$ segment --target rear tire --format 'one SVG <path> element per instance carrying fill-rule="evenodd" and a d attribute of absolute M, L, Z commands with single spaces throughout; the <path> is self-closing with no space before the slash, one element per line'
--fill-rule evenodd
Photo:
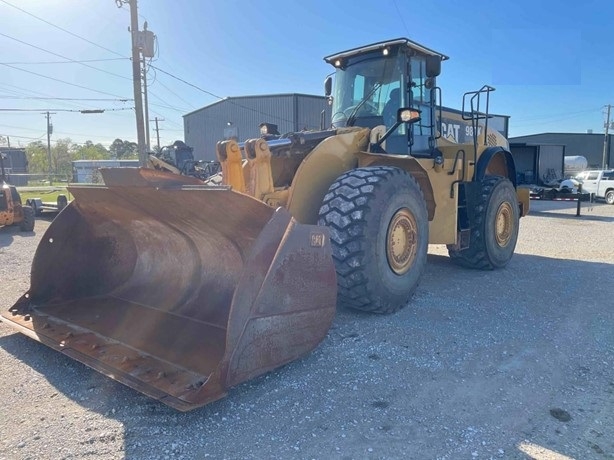
<path fill-rule="evenodd" d="M 452 246 L 448 246 L 449 257 L 456 263 L 469 268 L 488 270 L 505 267 L 509 262 L 514 253 L 518 235 L 520 213 L 515 189 L 509 179 L 501 177 L 486 176 L 482 184 L 481 202 L 476 205 L 476 221 L 471 232 L 469 248 L 462 250 L 455 250 Z"/>
<path fill-rule="evenodd" d="M 338 302 L 340 306 L 378 313 L 391 313 L 405 306 L 416 289 L 425 267 L 428 247 L 428 216 L 424 197 L 415 179 L 402 169 L 391 167 L 366 167 L 352 170 L 340 176 L 330 187 L 319 213 L 319 225 L 327 226 L 330 230 L 333 257 L 336 267 L 338 287 Z"/>
<path fill-rule="evenodd" d="M 23 214 L 23 219 L 20 225 L 20 230 L 24 232 L 31 232 L 34 230 L 35 220 L 35 212 L 33 208 L 29 206 L 22 206 Z"/>
<path fill-rule="evenodd" d="M 26 201 L 26 205 L 29 206 L 33 209 L 35 216 L 41 216 L 42 212 L 37 206 L 36 200 L 34 199 L 29 199 L 27 200 Z"/>
<path fill-rule="evenodd" d="M 68 204 L 68 201 L 66 196 L 62 194 L 58 195 L 56 203 L 57 203 L 57 207 L 58 211 L 60 211 L 64 209 Z"/>
<path fill-rule="evenodd" d="M 608 190 L 605 195 L 605 199 L 606 203 L 610 205 L 614 205 L 614 190 Z"/>

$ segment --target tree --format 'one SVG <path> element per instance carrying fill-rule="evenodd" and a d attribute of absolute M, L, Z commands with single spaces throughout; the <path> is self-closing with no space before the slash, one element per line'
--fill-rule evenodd
<path fill-rule="evenodd" d="M 82 146 L 74 144 L 70 138 L 58 139 L 51 148 L 51 167 L 49 164 L 49 156 L 47 150 L 47 146 L 41 141 L 36 141 L 29 144 L 26 148 L 26 154 L 29 165 L 29 172 L 32 174 L 49 174 L 57 175 L 68 177 L 72 176 L 72 161 L 82 159 L 88 159 L 92 160 L 103 159 L 109 159 L 110 155 L 106 148 L 100 144 L 95 144 L 91 141 L 88 141 Z"/>
<path fill-rule="evenodd" d="M 28 162 L 28 170 L 30 174 L 40 174 L 49 172 L 49 166 L 47 154 L 47 149 L 41 141 L 30 142 L 26 148 L 26 154 Z"/>
<path fill-rule="evenodd" d="M 72 153 L 75 147 L 70 138 L 65 138 L 56 140 L 55 146 L 51 149 L 52 171 L 55 175 L 72 176 Z"/>
<path fill-rule="evenodd" d="M 84 143 L 84 145 L 76 146 L 72 155 L 72 160 L 104 160 L 111 159 L 111 155 L 109 151 L 100 143 L 96 144 L 89 140 Z"/>
<path fill-rule="evenodd" d="M 109 149 L 109 151 L 112 157 L 118 159 L 138 159 L 138 145 L 137 143 L 124 140 L 118 138 L 114 140 Z"/>

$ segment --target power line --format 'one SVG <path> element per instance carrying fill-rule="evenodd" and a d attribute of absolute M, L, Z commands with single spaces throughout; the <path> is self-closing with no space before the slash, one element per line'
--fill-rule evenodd
<path fill-rule="evenodd" d="M 149 66 L 175 79 L 204 93 L 221 100 L 225 100 L 229 103 L 236 106 L 241 108 L 247 110 L 266 116 L 272 119 L 276 119 L 290 123 L 293 123 L 293 121 L 276 115 L 271 114 L 249 107 L 240 104 L 234 101 L 217 95 L 209 91 L 203 89 L 178 77 L 155 66 L 151 65 Z"/>
<path fill-rule="evenodd" d="M 38 112 L 42 111 L 67 112 L 96 113 L 101 113 L 107 111 L 116 111 L 133 110 L 135 107 L 128 107 L 124 108 L 119 108 L 97 109 L 35 109 L 11 108 L 0 108 L 0 112 Z"/>
<path fill-rule="evenodd" d="M 94 62 L 100 62 L 119 61 L 130 60 L 130 58 L 108 58 L 106 59 L 93 59 L 87 60 L 55 61 L 30 61 L 10 62 L 6 62 L 3 64 L 22 65 L 34 65 L 57 64 L 85 63 Z"/>
<path fill-rule="evenodd" d="M 397 11 L 399 19 L 400 19 L 409 37 L 410 33 L 409 30 L 404 20 L 400 10 L 396 1 L 397 0 L 393 0 L 393 3 Z"/>
<path fill-rule="evenodd" d="M 541 125 L 563 121 L 580 118 L 584 113 L 590 112 L 594 111 L 586 111 L 584 112 L 578 112 L 574 114 L 556 117 L 555 118 L 551 117 L 540 119 L 533 121 L 528 121 L 517 123 L 512 120 L 509 124 L 513 124 L 514 127 L 532 125 Z"/>
<path fill-rule="evenodd" d="M 87 101 L 90 99 L 83 98 L 58 98 L 50 97 L 46 98 L 42 97 L 41 100 L 57 100 L 59 104 L 61 104 L 65 106 L 72 107 L 82 110 L 83 105 L 78 105 L 69 101 L 74 99 L 76 101 Z M 11 85 L 4 83 L 0 83 L 0 86 L 11 87 L 28 92 L 35 94 L 39 94 L 47 96 L 47 94 L 45 93 L 24 88 L 15 85 Z M 106 114 L 109 116 L 121 117 L 123 118 L 127 115 L 123 112 L 114 112 Z M 125 101 L 123 99 L 111 99 L 102 98 L 98 99 L 91 99 L 93 101 Z M 23 115 L 28 115 L 28 112 L 12 112 L 12 116 Z M 4 91 L 9 91 L 17 93 L 17 91 L 10 89 L 4 89 Z M 126 101 L 132 101 L 132 99 L 126 99 Z"/>
<path fill-rule="evenodd" d="M 53 97 L 50 94 L 38 91 L 33 90 L 29 88 L 25 88 L 18 86 L 1 82 L 0 86 L 6 87 L 2 90 L 8 91 L 17 95 L 22 95 L 29 96 L 33 94 L 42 96 Z M 64 106 L 79 108 L 80 106 L 76 104 L 69 102 L 65 102 L 60 100 L 58 103 Z M 20 91 L 12 89 L 7 88 L 15 88 Z"/>
<path fill-rule="evenodd" d="M 102 91 L 97 90 L 80 85 L 68 82 L 45 75 L 30 71 L 17 67 L 8 64 L 4 64 L 0 63 L 1 65 L 28 73 L 44 78 L 63 83 L 72 86 L 102 94 L 108 95 L 122 99 L 126 99 L 124 97 Z"/>
<path fill-rule="evenodd" d="M 110 49 L 89 40 L 48 21 L 37 16 L 17 6 L 12 4 L 5 0 L 0 0 L 1 2 L 22 12 L 32 17 L 49 25 L 84 41 L 104 50 L 116 55 L 129 59 L 128 57 Z"/>
<path fill-rule="evenodd" d="M 32 140 L 42 140 L 40 139 L 46 135 L 47 134 L 42 134 L 41 136 L 37 137 L 22 136 L 16 135 L 11 134 L 10 137 L 11 138 L 27 139 Z M 56 141 L 51 141 L 54 142 Z"/>
<path fill-rule="evenodd" d="M 81 65 L 113 76 L 124 79 L 131 80 L 130 78 L 92 66 L 83 62 L 77 61 L 62 55 L 54 52 L 21 40 L 11 36 L 1 33 L 0 32 L 0 36 L 13 40 L 17 42 L 33 48 L 47 53 L 67 60 L 73 63 L 76 63 Z"/>
<path fill-rule="evenodd" d="M 167 75 L 181 82 L 198 90 L 202 92 L 218 99 L 223 100 L 224 98 L 213 93 L 203 89 L 176 76 L 155 66 L 150 64 L 150 68 L 151 67 L 162 73 Z"/>
<path fill-rule="evenodd" d="M 96 134 L 97 135 L 85 133 L 76 133 L 61 131 L 55 131 L 54 129 L 54 134 L 65 135 L 73 135 L 83 137 L 97 138 L 108 139 L 116 139 L 118 136 L 107 136 Z M 39 132 L 42 130 L 31 128 L 23 127 L 8 125 L 0 124 L 0 127 L 15 129 L 29 131 Z"/>
<path fill-rule="evenodd" d="M 172 124 L 180 128 L 183 128 L 183 125 L 174 121 L 169 119 L 165 119 L 165 122 L 168 123 Z M 154 110 L 150 110 L 151 113 L 156 115 L 162 118 L 164 118 L 164 115 Z"/>
<path fill-rule="evenodd" d="M 130 99 L 94 98 L 75 98 L 53 97 L 45 97 L 23 96 L 0 96 L 0 99 L 13 99 L 36 100 L 47 100 L 70 101 L 103 101 L 126 102 L 134 100 Z"/>
<path fill-rule="evenodd" d="M 169 92 L 192 108 L 192 109 L 196 109 L 196 107 L 191 103 L 180 96 L 163 83 L 160 81 L 156 79 L 150 86 L 153 86 L 153 83 L 155 83 L 159 84 Z M 154 70 L 154 76 L 155 74 L 155 68 Z M 151 62 L 150 65 L 151 67 Z"/>
<path fill-rule="evenodd" d="M 190 110 L 177 108 L 169 105 L 165 105 L 161 104 L 153 103 L 150 102 L 149 105 L 168 109 L 173 110 L 180 113 L 185 113 L 189 111 Z M 165 101 L 155 94 L 154 94 L 150 92 L 150 96 L 152 96 L 157 99 L 167 104 L 166 101 Z"/>
<path fill-rule="evenodd" d="M 0 127 L 15 129 L 30 131 L 40 132 L 40 129 L 29 128 L 25 127 L 21 127 L 17 126 L 0 124 Z"/>
<path fill-rule="evenodd" d="M 557 114 L 541 116 L 521 118 L 513 121 L 520 122 L 526 124 L 529 122 L 544 120 L 553 119 L 553 118 L 558 120 L 567 118 L 571 118 L 575 117 L 575 115 L 593 112 L 595 112 L 601 109 L 601 107 L 588 109 L 572 112 L 566 112 Z"/>

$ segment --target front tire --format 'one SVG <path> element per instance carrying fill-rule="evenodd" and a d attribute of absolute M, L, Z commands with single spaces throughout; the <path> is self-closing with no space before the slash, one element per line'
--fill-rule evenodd
<path fill-rule="evenodd" d="M 505 267 L 512 258 L 517 241 L 520 215 L 517 196 L 514 187 L 509 179 L 502 177 L 487 176 L 482 183 L 481 201 L 476 205 L 475 214 L 475 221 L 471 232 L 469 248 L 457 250 L 452 246 L 448 246 L 449 256 L 456 264 L 471 268 L 489 270 Z"/>
<path fill-rule="evenodd" d="M 22 206 L 23 214 L 23 219 L 20 224 L 20 230 L 24 232 L 31 232 L 34 230 L 35 222 L 35 212 L 33 208 L 29 206 Z"/>
<path fill-rule="evenodd" d="M 610 205 L 614 205 L 614 190 L 608 190 L 605 195 L 605 199 L 606 203 Z"/>
<path fill-rule="evenodd" d="M 338 282 L 338 302 L 340 306 L 378 313 L 391 313 L 405 306 L 414 292 L 426 265 L 428 245 L 428 217 L 425 200 L 419 186 L 413 177 L 403 170 L 395 167 L 366 167 L 352 170 L 340 176 L 331 186 L 325 197 L 319 213 L 319 225 L 326 225 L 330 230 L 332 247 Z"/>

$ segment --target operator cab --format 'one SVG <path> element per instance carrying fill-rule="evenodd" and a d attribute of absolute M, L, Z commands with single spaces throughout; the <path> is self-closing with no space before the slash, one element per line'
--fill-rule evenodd
<path fill-rule="evenodd" d="M 329 76 L 326 82 L 326 94 L 332 101 L 332 128 L 355 126 L 373 128 L 384 125 L 385 153 L 410 154 L 416 156 L 431 156 L 434 150 L 436 131 L 435 127 L 436 85 L 435 79 L 440 72 L 441 61 L 448 59 L 445 55 L 434 51 L 405 38 L 400 38 L 350 50 L 326 57 L 325 61 L 336 68 L 334 93 L 332 89 L 332 81 Z M 406 112 L 399 109 L 411 109 L 411 116 Z M 378 146 L 384 144 L 381 139 Z"/>

